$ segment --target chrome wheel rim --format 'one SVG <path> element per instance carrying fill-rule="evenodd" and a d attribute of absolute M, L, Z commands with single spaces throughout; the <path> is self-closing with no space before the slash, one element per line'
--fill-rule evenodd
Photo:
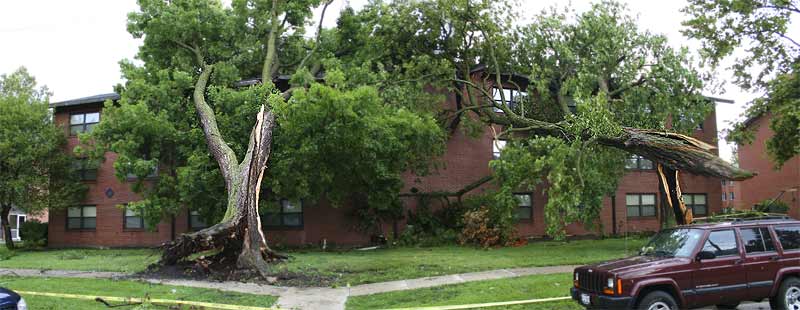
<path fill-rule="evenodd" d="M 661 301 L 657 301 L 649 306 L 648 309 L 649 310 L 670 310 L 670 308 L 666 303 Z M 798 293 L 800 293 L 800 290 L 798 290 Z"/>
<path fill-rule="evenodd" d="M 793 286 L 789 287 L 785 295 L 785 305 L 786 305 L 788 309 L 796 310 L 800 310 L 800 289 L 796 286 Z"/>

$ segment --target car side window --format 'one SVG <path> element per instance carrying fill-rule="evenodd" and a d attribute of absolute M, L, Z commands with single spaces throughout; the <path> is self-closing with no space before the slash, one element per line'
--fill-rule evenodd
<path fill-rule="evenodd" d="M 763 227 L 757 227 L 755 228 L 746 228 L 740 229 L 740 235 L 745 247 L 746 253 L 759 253 L 775 251 L 774 244 L 767 228 Z"/>
<path fill-rule="evenodd" d="M 703 247 L 702 251 L 706 251 L 714 253 L 717 257 L 734 255 L 738 255 L 738 250 L 736 237 L 734 231 L 731 229 L 726 230 L 712 231 Z"/>
<path fill-rule="evenodd" d="M 784 250 L 795 250 L 800 249 L 800 226 L 775 226 L 774 229 L 776 235 Z"/>

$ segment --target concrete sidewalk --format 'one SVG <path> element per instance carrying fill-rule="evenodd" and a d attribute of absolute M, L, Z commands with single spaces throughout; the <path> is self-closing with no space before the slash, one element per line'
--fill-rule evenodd
<path fill-rule="evenodd" d="M 344 310 L 348 296 L 358 296 L 455 284 L 477 281 L 491 280 L 524 276 L 534 275 L 572 272 L 576 266 L 572 265 L 561 266 L 535 267 L 494 270 L 384 282 L 359 285 L 347 288 L 307 287 L 287 287 L 228 281 L 224 282 L 175 279 L 138 278 L 128 273 L 61 270 L 14 269 L 0 268 L 0 276 L 7 275 L 34 277 L 93 278 L 102 279 L 124 279 L 137 280 L 157 284 L 215 289 L 234 292 L 262 295 L 279 296 L 276 306 L 286 309 L 323 309 Z"/>

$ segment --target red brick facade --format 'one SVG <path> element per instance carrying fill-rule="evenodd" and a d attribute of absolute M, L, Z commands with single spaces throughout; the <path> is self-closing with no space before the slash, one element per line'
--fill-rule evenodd
<path fill-rule="evenodd" d="M 761 116 L 748 120 L 748 127 L 755 129 L 755 135 L 753 143 L 738 146 L 739 166 L 744 169 L 757 172 L 757 176 L 741 182 L 742 194 L 742 208 L 749 209 L 755 204 L 768 199 L 774 199 L 784 192 L 780 199 L 789 205 L 789 215 L 795 218 L 800 218 L 800 205 L 798 189 L 800 189 L 800 156 L 795 156 L 788 161 L 778 170 L 774 170 L 774 164 L 766 153 L 766 143 L 774 134 L 769 127 L 771 117 L 768 113 Z"/>
<path fill-rule="evenodd" d="M 123 228 L 123 211 L 117 206 L 139 198 L 129 190 L 128 182 L 121 182 L 114 177 L 113 163 L 116 157 L 114 153 L 108 153 L 97 173 L 97 180 L 88 182 L 90 189 L 84 205 L 96 205 L 96 230 L 79 231 L 66 229 L 66 219 L 65 210 L 50 213 L 50 245 L 55 247 L 76 246 L 106 246 L 111 247 L 156 245 L 188 230 L 187 211 L 183 213 L 174 220 L 168 219 L 159 224 L 157 233 L 140 230 L 127 230 Z M 660 227 L 662 206 L 658 178 L 655 170 L 631 170 L 623 177 L 615 195 L 604 199 L 604 207 L 601 213 L 602 231 L 586 231 L 581 224 L 573 224 L 568 227 L 568 234 L 574 235 L 595 234 L 623 234 L 642 231 L 654 231 Z M 410 192 L 414 188 L 422 192 L 435 191 L 455 191 L 481 178 L 490 174 L 489 162 L 492 158 L 492 130 L 488 129 L 476 138 L 467 136 L 459 130 L 448 140 L 446 152 L 441 159 L 443 167 L 423 178 L 407 174 L 404 192 Z M 305 244 L 356 245 L 370 243 L 370 236 L 354 229 L 356 222 L 350 214 L 350 207 L 334 208 L 324 201 L 316 206 L 303 206 L 302 227 L 279 229 L 265 229 L 266 236 L 273 243 L 294 245 Z M 684 174 L 681 178 L 683 193 L 705 194 L 709 213 L 721 212 L 721 180 Z M 528 237 L 545 237 L 544 206 L 548 200 L 539 187 L 533 194 L 532 219 L 518 222 L 518 235 Z M 656 216 L 627 218 L 626 194 L 655 194 Z M 64 125 L 67 135 L 70 114 L 82 111 L 100 111 L 102 104 L 96 102 L 56 108 L 56 122 Z M 715 114 L 713 112 L 694 136 L 715 145 L 717 132 Z M 404 223 L 398 223 L 397 227 L 387 224 L 383 227 L 385 235 L 391 235 L 395 228 L 401 231 Z M 414 210 L 417 206 L 416 199 L 408 198 L 403 200 L 407 209 Z M 483 192 L 492 186 L 488 184 L 472 191 L 472 195 Z M 69 140 L 70 150 L 78 143 L 76 137 L 71 136 Z M 452 95 L 447 105 L 455 105 Z M 110 198 L 106 193 L 110 190 L 114 192 Z"/>

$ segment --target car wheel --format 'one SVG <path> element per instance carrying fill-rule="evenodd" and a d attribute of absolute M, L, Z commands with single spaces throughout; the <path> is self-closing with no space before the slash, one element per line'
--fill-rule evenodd
<path fill-rule="evenodd" d="M 770 304 L 773 309 L 800 310 L 800 279 L 793 277 L 789 277 L 782 282 L 776 296 L 770 299 Z"/>
<path fill-rule="evenodd" d="M 647 294 L 639 303 L 637 309 L 644 310 L 674 310 L 678 309 L 677 303 L 673 297 L 670 294 L 663 291 L 654 291 Z"/>
<path fill-rule="evenodd" d="M 716 305 L 716 308 L 719 310 L 732 310 L 737 308 L 739 304 L 740 303 L 735 303 L 733 304 L 728 304 Z"/>

